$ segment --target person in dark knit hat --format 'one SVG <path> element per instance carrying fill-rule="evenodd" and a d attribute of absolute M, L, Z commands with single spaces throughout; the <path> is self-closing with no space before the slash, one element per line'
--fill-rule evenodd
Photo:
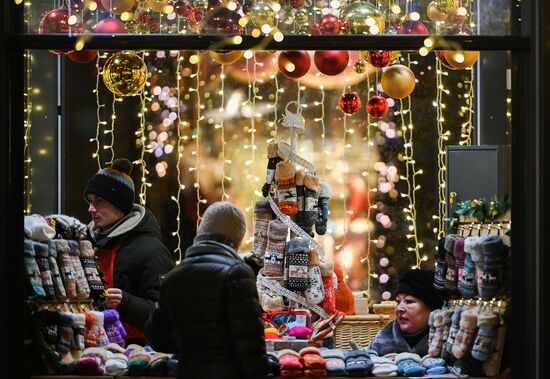
<path fill-rule="evenodd" d="M 441 307 L 443 303 L 433 286 L 434 272 L 425 270 L 409 270 L 402 277 L 396 291 L 396 318 L 382 329 L 371 342 L 368 348 L 377 352 L 380 356 L 390 353 L 416 353 L 422 357 L 428 353 L 428 336 L 429 332 L 428 321 L 430 312 Z"/>
<path fill-rule="evenodd" d="M 172 259 L 168 250 L 160 240 L 160 227 L 151 212 L 142 206 L 134 203 L 134 185 L 130 176 L 132 168 L 131 162 L 125 159 L 118 159 L 109 167 L 96 173 L 88 182 L 84 190 L 84 194 L 92 220 L 88 227 L 88 234 L 95 246 L 99 265 L 103 272 L 107 290 L 106 306 L 117 310 L 127 332 L 127 343 L 145 344 L 143 329 L 148 316 L 152 312 L 160 290 L 160 281 L 159 277 L 169 272 L 174 266 Z"/>
<path fill-rule="evenodd" d="M 205 379 L 268 378 L 270 368 L 267 356 L 261 312 L 256 287 L 256 278 L 250 266 L 236 253 L 246 233 L 246 222 L 242 211 L 236 206 L 227 202 L 216 202 L 208 207 L 204 213 L 192 246 L 187 249 L 181 264 L 168 275 L 161 285 L 160 299 L 146 326 L 147 339 L 153 348 L 158 351 L 177 353 L 181 356 L 177 379 Z"/>

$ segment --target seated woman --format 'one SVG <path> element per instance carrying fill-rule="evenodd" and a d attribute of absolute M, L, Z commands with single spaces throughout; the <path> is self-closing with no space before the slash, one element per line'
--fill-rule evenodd
<path fill-rule="evenodd" d="M 428 336 L 429 332 L 428 321 L 430 312 L 441 307 L 443 302 L 433 287 L 434 272 L 424 270 L 408 270 L 400 280 L 396 293 L 396 318 L 383 328 L 373 339 L 368 348 L 374 350 L 381 356 L 390 353 L 400 353 L 405 352 L 416 353 L 422 357 L 428 353 Z"/>

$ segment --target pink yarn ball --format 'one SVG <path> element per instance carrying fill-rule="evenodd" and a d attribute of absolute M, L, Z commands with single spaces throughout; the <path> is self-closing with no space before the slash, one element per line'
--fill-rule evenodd
<path fill-rule="evenodd" d="M 388 291 L 384 291 L 382 294 L 382 299 L 385 300 L 389 300 L 391 297 L 391 293 Z"/>
<path fill-rule="evenodd" d="M 389 263 L 389 259 L 385 257 L 384 257 L 380 259 L 379 264 L 382 267 L 387 267 Z"/>
<path fill-rule="evenodd" d="M 382 285 L 383 284 L 387 283 L 389 279 L 389 276 L 386 274 L 382 274 L 381 276 L 380 274 L 379 281 Z"/>

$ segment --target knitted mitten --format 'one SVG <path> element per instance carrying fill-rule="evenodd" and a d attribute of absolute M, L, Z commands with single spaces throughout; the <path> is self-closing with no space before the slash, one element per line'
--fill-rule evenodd
<path fill-rule="evenodd" d="M 277 163 L 275 175 L 275 179 L 277 184 L 277 195 L 279 207 L 282 213 L 290 216 L 294 216 L 298 213 L 298 208 L 295 177 L 295 166 L 289 161 L 282 161 Z"/>
<path fill-rule="evenodd" d="M 87 375 L 92 376 L 103 375 L 105 371 L 103 367 L 107 360 L 111 359 L 114 354 L 104 349 L 100 348 L 91 347 L 84 350 L 82 356 L 79 360 L 77 364 L 77 370 L 79 375 Z"/>
<path fill-rule="evenodd" d="M 454 311 L 453 309 L 447 309 L 442 311 L 443 313 L 443 337 L 442 335 L 443 343 L 441 353 L 441 357 L 443 358 L 447 358 L 448 352 L 446 348 L 446 345 L 448 338 L 452 322 L 452 318 Z"/>
<path fill-rule="evenodd" d="M 304 224 L 305 213 L 304 212 L 304 189 L 305 191 L 304 183 L 304 179 L 305 175 L 303 171 L 297 169 L 295 176 L 296 189 L 297 197 L 298 211 L 295 216 L 292 217 L 292 220 L 299 226 L 303 229 L 302 225 Z"/>
<path fill-rule="evenodd" d="M 104 317 L 104 326 L 108 339 L 111 343 L 115 343 L 121 345 L 123 344 L 126 337 L 126 332 L 120 320 L 119 313 L 114 309 L 107 309 L 103 311 Z"/>
<path fill-rule="evenodd" d="M 389 377 L 396 376 L 398 368 L 395 364 L 393 359 L 390 359 L 385 357 L 371 356 L 371 360 L 373 361 L 373 367 L 372 374 L 375 376 L 380 376 Z"/>
<path fill-rule="evenodd" d="M 42 310 L 37 312 L 37 316 L 40 322 L 41 326 L 41 330 L 46 343 L 53 345 L 55 345 L 58 341 L 59 336 L 58 331 L 58 326 L 60 322 L 60 313 L 56 311 L 54 312 L 52 311 Z"/>
<path fill-rule="evenodd" d="M 115 376 L 122 376 L 127 374 L 128 363 L 128 359 L 125 354 L 118 353 L 114 353 L 110 358 L 106 360 L 105 365 L 105 374 Z"/>
<path fill-rule="evenodd" d="M 73 327 L 72 329 L 73 320 L 70 313 L 61 312 L 59 319 L 58 330 L 59 338 L 56 347 L 57 351 L 63 354 L 69 353 L 73 340 L 74 336 Z"/>
<path fill-rule="evenodd" d="M 277 163 L 278 163 L 283 159 L 277 154 L 278 148 L 277 143 L 272 142 L 267 145 L 267 153 L 268 163 L 265 183 L 262 188 L 262 193 L 264 197 L 267 197 L 270 191 L 271 186 L 274 181 L 275 177 L 275 172 Z"/>
<path fill-rule="evenodd" d="M 331 188 L 329 184 L 322 181 L 319 185 L 319 190 L 318 205 L 317 212 L 318 210 L 317 220 L 315 223 L 315 227 L 316 233 L 323 236 L 326 232 L 327 223 L 328 219 L 329 211 L 328 203 L 332 193 Z"/>
<path fill-rule="evenodd" d="M 320 354 L 319 348 L 311 347 L 306 347 L 301 349 L 299 353 L 300 355 L 300 360 L 303 366 L 304 370 L 324 370 L 326 375 L 326 363 Z"/>
<path fill-rule="evenodd" d="M 70 216 L 57 214 L 47 216 L 47 217 L 55 228 L 57 235 L 58 235 L 65 239 L 81 240 L 86 238 L 87 234 L 87 226 L 75 218 Z"/>
<path fill-rule="evenodd" d="M 303 366 L 300 361 L 299 354 L 293 350 L 286 349 L 279 351 L 279 363 L 281 371 L 281 376 L 283 373 L 283 371 L 297 371 L 301 373 Z"/>
<path fill-rule="evenodd" d="M 34 242 L 30 240 L 24 240 L 24 260 L 26 272 L 29 278 L 30 283 L 35 295 L 41 297 L 45 297 L 46 295 L 42 283 L 40 271 L 36 259 L 36 255 L 34 249 Z"/>
<path fill-rule="evenodd" d="M 502 241 L 502 237 L 491 235 L 493 236 L 488 236 L 482 244 L 484 272 L 480 290 L 480 297 L 484 300 L 490 300 L 496 296 L 503 283 L 504 269 L 504 263 L 508 249 L 506 245 Z"/>
<path fill-rule="evenodd" d="M 434 318 L 435 314 L 439 312 L 441 310 L 437 309 L 432 311 L 431 310 L 428 321 L 429 333 L 428 338 L 428 342 L 430 345 L 432 341 L 435 333 Z"/>
<path fill-rule="evenodd" d="M 367 376 L 371 374 L 373 366 L 373 363 L 365 349 L 358 349 L 356 350 L 352 350 L 345 353 L 345 357 L 346 371 L 347 376 Z"/>
<path fill-rule="evenodd" d="M 477 323 L 477 313 L 473 310 L 467 310 L 462 312 L 460 322 L 460 327 L 455 339 L 455 341 L 452 348 L 452 352 L 455 358 L 459 359 L 463 357 L 465 353 L 471 349 L 473 341 L 475 331 Z"/>
<path fill-rule="evenodd" d="M 444 375 L 447 371 L 445 360 L 441 358 L 434 358 L 429 355 L 427 355 L 422 358 L 422 365 L 426 370 L 426 375 Z"/>
<path fill-rule="evenodd" d="M 311 174 L 306 174 L 304 178 L 304 215 L 302 225 L 298 225 L 307 233 L 313 237 L 314 235 L 312 230 L 313 226 L 318 219 L 318 208 L 319 186 L 319 179 Z"/>
<path fill-rule="evenodd" d="M 452 353 L 452 346 L 453 346 L 459 329 L 461 316 L 463 309 L 459 307 L 456 307 L 452 315 L 451 325 L 445 345 L 445 349 L 448 357 Z"/>
<path fill-rule="evenodd" d="M 476 359 L 483 362 L 487 360 L 490 354 L 494 351 L 496 344 L 496 330 L 498 323 L 498 316 L 493 312 L 488 310 L 480 312 L 477 323 L 478 330 L 471 354 Z"/>
<path fill-rule="evenodd" d="M 59 239 L 58 240 L 54 240 L 58 256 L 58 262 L 61 275 L 64 285 L 67 294 L 70 299 L 77 299 L 76 282 L 76 276 L 71 257 L 69 253 L 70 249 L 67 241 Z"/>
<path fill-rule="evenodd" d="M 463 274 L 464 268 L 465 254 L 464 247 L 465 239 L 460 237 L 455 240 L 453 248 L 453 255 L 455 259 L 455 267 L 457 290 L 461 278 Z"/>
<path fill-rule="evenodd" d="M 106 333 L 104 326 L 104 316 L 103 312 L 95 311 L 90 312 L 95 316 L 96 320 L 95 324 L 97 329 L 97 346 L 105 346 L 109 344 L 109 339 Z"/>
<path fill-rule="evenodd" d="M 417 354 L 404 352 L 399 354 L 395 357 L 395 363 L 398 368 L 398 372 L 402 374 L 407 377 L 414 376 L 423 376 L 426 370 L 421 364 L 421 357 Z"/>
<path fill-rule="evenodd" d="M 34 245 L 35 257 L 40 271 L 42 286 L 45 292 L 47 297 L 51 299 L 55 297 L 55 291 L 53 282 L 52 271 L 51 271 L 48 259 L 49 253 L 49 248 L 47 244 L 43 243 L 36 242 Z"/>
<path fill-rule="evenodd" d="M 276 219 L 269 222 L 268 227 L 268 239 L 264 257 L 264 274 L 269 277 L 282 276 L 284 275 L 284 257 L 285 243 L 288 232 L 288 228 L 285 223 L 277 219 Z"/>
<path fill-rule="evenodd" d="M 321 272 L 320 267 L 320 261 L 318 253 L 313 250 L 309 250 L 308 276 L 309 288 L 305 289 L 304 295 L 310 304 L 318 304 L 322 302 L 324 298 L 324 290 Z"/>
<path fill-rule="evenodd" d="M 58 258 L 57 252 L 56 245 L 54 241 L 48 241 L 49 250 L 49 254 L 48 259 L 49 264 L 52 274 L 52 280 L 53 282 L 55 295 L 58 300 L 65 301 L 67 296 L 59 268 L 57 264 L 57 256 Z"/>
<path fill-rule="evenodd" d="M 73 342 L 73 349 L 80 350 L 85 350 L 85 326 L 86 322 L 85 315 L 81 313 L 77 314 L 71 313 L 72 321 L 72 326 L 74 335 Z"/>
<path fill-rule="evenodd" d="M 90 294 L 90 290 L 87 282 L 85 273 L 80 260 L 80 251 L 78 242 L 74 240 L 68 240 L 70 251 L 69 252 L 75 273 L 77 295 L 79 299 L 88 299 Z"/>
<path fill-rule="evenodd" d="M 322 262 L 321 260 L 320 264 L 320 268 L 322 279 L 323 284 L 324 294 L 323 300 L 320 306 L 329 314 L 334 314 L 336 311 L 335 294 L 335 290 L 333 281 L 334 267 L 334 262 L 330 261 Z"/>
<path fill-rule="evenodd" d="M 445 294 L 445 280 L 447 268 L 446 258 L 445 241 L 445 237 L 441 237 L 438 244 L 436 266 L 434 276 L 434 281 L 433 285 L 437 292 L 441 294 Z"/>
<path fill-rule="evenodd" d="M 128 374 L 131 376 L 138 376 L 142 375 L 143 376 L 148 374 L 150 367 L 151 355 L 142 348 L 138 349 L 134 349 L 129 355 L 128 360 Z"/>
<path fill-rule="evenodd" d="M 484 263 L 482 247 L 483 242 L 485 241 L 488 236 L 482 236 L 473 241 L 472 242 L 470 255 L 471 253 L 472 260 L 475 266 L 475 270 L 476 274 L 474 280 L 474 286 L 477 293 L 480 294 L 481 292 L 481 287 L 483 279 Z"/>
<path fill-rule="evenodd" d="M 46 242 L 50 240 L 55 237 L 55 229 L 50 226 L 47 221 L 43 216 L 36 214 L 24 216 L 24 233 L 26 237 L 35 241 Z"/>
<path fill-rule="evenodd" d="M 273 218 L 273 213 L 269 202 L 263 201 L 258 201 L 255 205 L 255 210 L 254 241 L 253 250 L 254 254 L 258 257 L 263 257 L 266 249 L 268 237 L 268 227 L 269 223 Z"/>
<path fill-rule="evenodd" d="M 84 271 L 86 279 L 90 289 L 90 293 L 94 298 L 99 295 L 103 293 L 104 289 L 103 283 L 99 275 L 98 270 L 97 264 L 93 248 L 91 242 L 86 240 L 79 241 L 80 254 L 80 258 Z"/>
<path fill-rule="evenodd" d="M 339 349 L 331 349 L 321 348 L 320 353 L 326 363 L 326 369 L 329 376 L 341 376 L 345 374 L 345 357 L 343 351 Z"/>
<path fill-rule="evenodd" d="M 286 243 L 285 250 L 285 287 L 292 290 L 303 291 L 307 289 L 309 284 L 308 277 L 308 272 L 309 250 L 308 243 L 305 239 L 297 238 L 293 238 Z"/>
<path fill-rule="evenodd" d="M 86 312 L 85 314 L 85 347 L 93 347 L 97 346 L 98 329 L 96 326 L 96 318 L 94 314 L 90 312 Z"/>
<path fill-rule="evenodd" d="M 428 351 L 432 357 L 439 357 L 440 355 L 444 340 L 443 341 L 444 318 L 444 314 L 440 309 L 434 315 L 434 320 L 433 324 L 435 329 L 431 341 Z"/>
<path fill-rule="evenodd" d="M 473 248 L 473 244 L 477 237 L 467 237 L 464 242 L 464 251 L 465 253 L 464 268 L 460 277 L 459 275 L 459 284 L 458 288 L 460 293 L 464 298 L 468 299 L 472 299 L 475 295 L 475 273 L 476 267 L 472 259 L 471 255 Z"/>
<path fill-rule="evenodd" d="M 445 280 L 445 287 L 446 291 L 449 296 L 454 296 L 458 293 L 457 289 L 457 285 L 456 268 L 455 259 L 453 253 L 455 241 L 458 237 L 455 235 L 447 235 L 445 238 L 445 242 L 446 258 L 447 268 Z"/>

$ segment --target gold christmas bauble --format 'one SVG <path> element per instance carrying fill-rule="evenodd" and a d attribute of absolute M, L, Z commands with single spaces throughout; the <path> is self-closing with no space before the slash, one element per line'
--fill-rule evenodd
<path fill-rule="evenodd" d="M 118 15 L 131 10 L 135 4 L 135 0 L 101 0 L 101 3 L 106 10 L 109 11 L 109 10 Z"/>
<path fill-rule="evenodd" d="M 428 5 L 427 10 L 427 15 L 429 19 L 433 22 L 441 22 L 446 20 L 449 16 L 449 10 L 448 10 L 444 7 L 442 7 L 438 1 L 433 1 Z"/>
<path fill-rule="evenodd" d="M 265 3 L 267 2 L 260 1 L 253 6 L 248 14 L 251 20 L 256 26 L 261 27 L 266 24 L 270 26 L 275 26 L 275 13 L 269 4 Z"/>
<path fill-rule="evenodd" d="M 479 55 L 479 51 L 444 51 L 444 56 L 448 64 L 452 67 L 456 69 L 462 69 L 470 67 L 475 64 L 478 59 Z"/>
<path fill-rule="evenodd" d="M 146 65 L 142 59 L 138 55 L 131 51 L 123 51 L 114 54 L 108 59 L 103 68 L 103 80 L 107 88 L 115 94 L 119 96 L 131 96 L 139 93 L 144 87 L 146 83 L 147 73 Z"/>
<path fill-rule="evenodd" d="M 370 3 L 362 1 L 358 1 L 345 6 L 340 15 L 340 19 L 344 21 L 344 25 L 347 25 L 349 34 L 370 34 L 375 35 L 384 33 L 385 25 L 385 19 L 382 13 L 378 10 L 376 6 Z"/>
<path fill-rule="evenodd" d="M 366 64 L 363 61 L 359 60 L 355 62 L 353 66 L 354 71 L 358 74 L 362 74 L 366 72 L 367 68 Z"/>
<path fill-rule="evenodd" d="M 381 85 L 385 93 L 389 96 L 395 99 L 402 99 L 410 95 L 415 88 L 415 77 L 413 72 L 407 67 L 403 65 L 394 65 L 387 68 L 382 75 L 381 80 Z"/>
<path fill-rule="evenodd" d="M 165 7 L 169 5 L 169 1 L 167 0 L 147 0 L 147 5 L 149 9 L 154 12 L 161 12 L 163 11 Z"/>
<path fill-rule="evenodd" d="M 234 63 L 242 57 L 243 53 L 243 51 L 239 50 L 233 50 L 235 51 L 223 52 L 213 51 L 209 51 L 209 54 L 212 59 L 213 60 L 218 63 L 224 65 L 229 65 Z"/>

